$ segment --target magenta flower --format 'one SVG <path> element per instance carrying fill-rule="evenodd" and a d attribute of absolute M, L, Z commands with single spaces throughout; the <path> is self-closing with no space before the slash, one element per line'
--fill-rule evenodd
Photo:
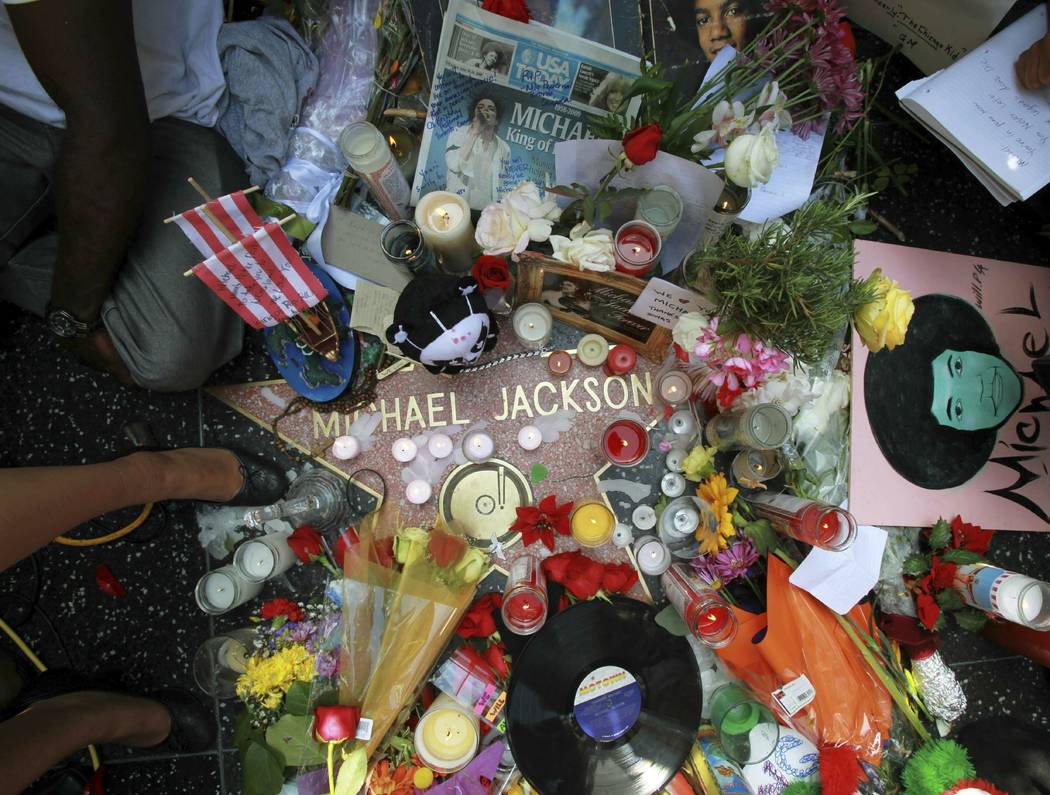
<path fill-rule="evenodd" d="M 699 579 L 714 589 L 720 589 L 724 584 L 718 575 L 715 573 L 712 562 L 708 560 L 707 556 L 692 559 L 690 562 Z"/>
<path fill-rule="evenodd" d="M 758 553 L 750 539 L 745 538 L 735 542 L 728 548 L 715 554 L 711 563 L 711 569 L 721 580 L 725 585 L 747 574 L 748 569 L 758 560 Z"/>

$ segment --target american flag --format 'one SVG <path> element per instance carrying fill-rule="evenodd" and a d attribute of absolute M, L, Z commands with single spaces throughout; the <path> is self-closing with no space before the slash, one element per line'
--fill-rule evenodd
<path fill-rule="evenodd" d="M 189 209 L 173 218 L 175 222 L 195 247 L 206 257 L 217 254 L 231 244 L 263 226 L 263 222 L 251 206 L 243 190 L 208 201 L 206 204 Z M 212 218 L 218 221 L 222 226 L 218 227 Z"/>

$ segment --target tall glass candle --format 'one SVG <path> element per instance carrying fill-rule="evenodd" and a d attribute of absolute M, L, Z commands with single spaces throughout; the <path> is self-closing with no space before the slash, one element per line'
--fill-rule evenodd
<path fill-rule="evenodd" d="M 763 761 L 773 754 L 780 737 L 779 725 L 776 718 L 769 708 L 759 702 L 741 685 L 731 682 L 722 685 L 711 694 L 709 705 L 710 719 L 718 734 L 721 746 L 731 760 L 741 765 L 752 765 Z"/>
<path fill-rule="evenodd" d="M 682 218 L 683 204 L 681 197 L 673 187 L 666 185 L 656 185 L 645 192 L 638 201 L 635 219 L 647 222 L 655 229 L 661 238 L 665 240 L 674 232 Z"/>
<path fill-rule="evenodd" d="M 407 218 L 411 190 L 392 153 L 385 137 L 374 125 L 364 120 L 345 126 L 339 137 L 339 146 L 352 168 L 367 185 L 373 197 L 390 219 L 395 220 Z"/>
<path fill-rule="evenodd" d="M 550 340 L 553 328 L 553 319 L 549 309 L 538 303 L 526 303 L 517 308 L 512 317 L 512 329 L 519 343 L 528 349 L 537 350 L 547 345 Z"/>
<path fill-rule="evenodd" d="M 692 383 L 689 377 L 679 370 L 672 370 L 663 374 L 657 381 L 657 391 L 660 397 L 666 404 L 674 406 L 687 400 L 692 392 Z"/>
<path fill-rule="evenodd" d="M 615 266 L 618 271 L 640 278 L 648 275 L 658 261 L 662 246 L 662 240 L 656 229 L 646 221 L 632 220 L 620 227 L 615 236 Z"/>
<path fill-rule="evenodd" d="M 201 610 L 212 615 L 220 615 L 252 599 L 259 594 L 263 586 L 262 582 L 252 582 L 242 575 L 236 566 L 229 564 L 202 575 L 195 588 L 195 598 Z"/>
<path fill-rule="evenodd" d="M 297 556 L 289 546 L 287 533 L 277 532 L 243 542 L 234 553 L 233 564 L 246 579 L 252 582 L 262 582 L 285 572 L 297 562 Z"/>
<path fill-rule="evenodd" d="M 633 551 L 639 570 L 650 576 L 660 576 L 670 567 L 672 560 L 670 551 L 663 542 L 650 534 L 637 539 L 634 544 Z"/>
<path fill-rule="evenodd" d="M 609 353 L 609 344 L 601 335 L 591 333 L 581 338 L 577 346 L 576 354 L 581 363 L 589 367 L 595 367 L 603 365 Z"/>
<path fill-rule="evenodd" d="M 709 244 L 717 242 L 724 234 L 729 225 L 738 218 L 750 199 L 750 190 L 726 181 L 724 189 L 714 207 L 709 214 L 698 240 L 698 244 Z"/>
<path fill-rule="evenodd" d="M 647 430 L 639 423 L 633 420 L 622 418 L 613 422 L 605 429 L 602 439 L 602 448 L 606 457 L 611 464 L 622 467 L 629 467 L 634 466 L 643 461 L 650 449 L 650 442 Z"/>
<path fill-rule="evenodd" d="M 570 516 L 570 525 L 572 536 L 581 546 L 590 547 L 596 547 L 605 544 L 612 537 L 616 524 L 615 516 L 604 503 L 594 500 L 579 503 Z"/>
<path fill-rule="evenodd" d="M 618 344 L 611 349 L 603 365 L 603 372 L 608 376 L 621 375 L 625 375 L 631 372 L 635 367 L 637 363 L 637 354 L 630 346 L 623 344 Z"/>
<path fill-rule="evenodd" d="M 384 136 L 394 158 L 407 181 L 411 182 L 417 164 L 419 149 L 419 138 L 410 130 L 402 126 L 394 124 L 381 126 L 380 131 Z"/>
<path fill-rule="evenodd" d="M 434 701 L 418 722 L 414 735 L 414 748 L 421 761 L 433 771 L 445 775 L 458 771 L 470 763 L 477 752 L 480 737 L 479 718 L 448 695 L 442 692 Z"/>
<path fill-rule="evenodd" d="M 954 587 L 967 604 L 998 616 L 1010 622 L 1041 631 L 1050 631 L 1050 584 L 1021 574 L 983 563 L 981 564 L 961 565 L 957 568 Z"/>
<path fill-rule="evenodd" d="M 748 409 L 737 409 L 714 416 L 706 425 L 705 433 L 708 444 L 719 448 L 746 447 L 756 449 L 773 449 L 782 445 L 788 439 L 792 425 L 790 416 L 778 405 L 771 403 L 755 405 Z"/>
<path fill-rule="evenodd" d="M 856 521 L 849 512 L 839 507 L 782 493 L 761 492 L 749 495 L 746 499 L 758 516 L 767 519 L 775 531 L 804 543 L 831 551 L 842 551 L 853 543 L 857 533 Z"/>
<path fill-rule="evenodd" d="M 535 633 L 545 622 L 548 607 L 547 602 L 546 580 L 539 560 L 531 555 L 525 554 L 515 559 L 511 565 L 508 575 L 501 610 L 503 621 L 512 632 L 519 635 L 527 635 Z"/>
<path fill-rule="evenodd" d="M 446 191 L 434 191 L 422 196 L 415 210 L 415 221 L 425 240 L 439 256 L 441 269 L 448 273 L 459 274 L 469 271 L 473 263 L 474 231 L 467 202 L 459 195 Z"/>
<path fill-rule="evenodd" d="M 740 451 L 733 459 L 731 470 L 736 482 L 745 486 L 751 483 L 761 483 L 777 476 L 780 472 L 782 467 L 777 453 L 773 450 L 767 450 L 745 449 Z"/>
<path fill-rule="evenodd" d="M 674 563 L 661 576 L 661 585 L 669 602 L 683 618 L 691 634 L 707 646 L 713 648 L 720 648 L 729 644 L 736 635 L 738 623 L 735 615 L 724 598 L 704 583 L 683 563 Z"/>
<path fill-rule="evenodd" d="M 436 270 L 436 262 L 433 250 L 426 243 L 418 226 L 411 220 L 397 220 L 386 226 L 381 237 L 381 249 L 387 260 L 393 264 L 403 266 L 411 273 L 432 272 Z"/>

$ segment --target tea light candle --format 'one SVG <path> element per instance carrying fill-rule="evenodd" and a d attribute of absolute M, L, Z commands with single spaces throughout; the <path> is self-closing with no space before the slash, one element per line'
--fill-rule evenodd
<path fill-rule="evenodd" d="M 549 342 L 553 327 L 553 320 L 550 311 L 543 305 L 536 303 L 527 303 L 520 306 L 514 313 L 512 317 L 512 328 L 516 338 L 525 347 L 533 350 L 542 348 Z"/>
<path fill-rule="evenodd" d="M 580 504 L 573 512 L 570 518 L 570 524 L 572 536 L 581 546 L 592 547 L 600 546 L 608 541 L 612 535 L 616 524 L 615 517 L 610 509 L 601 502 L 591 501 Z"/>
<path fill-rule="evenodd" d="M 195 598 L 201 610 L 212 615 L 220 615 L 254 598 L 263 588 L 262 582 L 252 582 L 246 579 L 233 564 L 228 564 L 202 576 L 195 587 Z"/>
<path fill-rule="evenodd" d="M 252 582 L 261 582 L 283 573 L 292 567 L 298 559 L 296 555 L 287 542 L 288 534 L 279 532 L 243 542 L 234 553 L 233 564 L 246 579 Z"/>
<path fill-rule="evenodd" d="M 673 559 L 667 546 L 654 536 L 648 535 L 639 538 L 635 543 L 633 549 L 639 570 L 650 576 L 658 576 L 664 573 L 669 567 Z"/>
<path fill-rule="evenodd" d="M 414 735 L 415 751 L 426 766 L 440 774 L 450 774 L 463 768 L 472 760 L 477 751 L 480 735 L 478 717 L 467 710 L 446 694 L 442 694 L 437 697 L 418 723 Z"/>
<path fill-rule="evenodd" d="M 334 457 L 340 460 L 350 460 L 356 457 L 360 454 L 361 448 L 359 441 L 353 436 L 344 435 L 338 437 L 333 441 L 332 448 L 332 453 Z"/>
<path fill-rule="evenodd" d="M 234 638 L 227 638 L 219 648 L 216 656 L 220 662 L 232 671 L 241 674 L 245 673 L 249 656 L 246 646 L 241 642 Z"/>
<path fill-rule="evenodd" d="M 684 472 L 684 461 L 687 456 L 687 451 L 681 448 L 676 447 L 667 452 L 665 459 L 665 465 L 668 470 L 672 472 L 679 473 Z"/>
<path fill-rule="evenodd" d="M 581 338 L 577 346 L 576 354 L 581 363 L 589 367 L 601 366 L 605 361 L 609 352 L 609 344 L 601 335 L 591 333 Z"/>
<path fill-rule="evenodd" d="M 396 440 L 393 444 L 391 449 L 394 459 L 401 463 L 408 463 L 415 459 L 418 451 L 417 445 L 409 438 L 403 437 Z"/>
<path fill-rule="evenodd" d="M 656 511 L 650 506 L 646 505 L 640 505 L 633 510 L 632 515 L 632 522 L 639 530 L 646 531 L 653 529 L 656 525 L 657 521 Z"/>
<path fill-rule="evenodd" d="M 519 446 L 526 451 L 531 451 L 537 449 L 542 442 L 542 434 L 536 426 L 532 425 L 527 425 L 520 429 L 517 439 Z"/>
<path fill-rule="evenodd" d="M 682 474 L 674 472 L 668 472 L 661 478 L 661 492 L 666 496 L 673 499 L 684 494 L 687 486 L 686 480 Z"/>
<path fill-rule="evenodd" d="M 490 435 L 481 431 L 477 431 L 468 435 L 464 440 L 462 449 L 466 458 L 472 462 L 479 463 L 489 459 L 494 455 L 494 441 Z"/>
<path fill-rule="evenodd" d="M 406 498 L 410 503 L 420 505 L 426 503 L 430 498 L 432 494 L 432 486 L 427 482 L 420 479 L 416 479 L 407 484 L 405 492 Z"/>
<path fill-rule="evenodd" d="M 781 470 L 781 464 L 775 450 L 762 450 L 746 449 L 741 451 L 734 457 L 731 468 L 734 479 L 741 484 L 764 482 L 778 475 Z"/>
<path fill-rule="evenodd" d="M 443 459 L 452 454 L 454 448 L 452 440 L 448 435 L 441 433 L 436 433 L 429 438 L 427 445 L 429 453 L 437 460 Z"/>
<path fill-rule="evenodd" d="M 566 351 L 558 351 L 552 352 L 547 361 L 548 368 L 552 375 L 558 376 L 562 376 L 566 374 L 571 370 L 572 364 L 572 358 Z"/>
<path fill-rule="evenodd" d="M 630 545 L 633 540 L 633 533 L 629 525 L 621 523 L 617 523 L 614 529 L 612 539 L 613 545 L 619 548 L 624 548 Z"/>
<path fill-rule="evenodd" d="M 632 220 L 620 227 L 615 236 L 615 266 L 618 271 L 640 278 L 646 276 L 657 262 L 662 246 L 662 241 L 658 232 L 651 224 L 641 220 Z"/>
<path fill-rule="evenodd" d="M 661 238 L 665 240 L 674 232 L 682 218 L 683 204 L 681 197 L 673 187 L 666 185 L 655 185 L 642 195 L 638 202 L 635 218 L 649 223 L 656 229 Z"/>
<path fill-rule="evenodd" d="M 637 361 L 637 354 L 633 349 L 626 345 L 622 344 L 618 344 L 611 349 L 603 366 L 603 371 L 607 376 L 620 375 L 625 375 L 629 373 L 635 368 Z"/>
<path fill-rule="evenodd" d="M 697 430 L 697 423 L 691 411 L 687 410 L 680 410 L 673 413 L 668 422 L 668 428 L 674 434 L 680 436 L 691 436 L 695 434 Z"/>
<path fill-rule="evenodd" d="M 427 243 L 441 256 L 444 270 L 453 273 L 466 273 L 473 264 L 474 228 L 470 219 L 470 208 L 462 197 L 447 191 L 434 191 L 422 196 L 415 210 L 415 222 Z"/>
<path fill-rule="evenodd" d="M 657 389 L 661 398 L 666 404 L 676 405 L 688 399 L 692 390 L 691 380 L 681 371 L 671 370 L 659 378 Z"/>
<path fill-rule="evenodd" d="M 639 464 L 649 452 L 650 444 L 648 433 L 644 427 L 636 421 L 628 419 L 619 419 L 610 424 L 604 432 L 602 444 L 603 450 L 609 462 L 617 466 L 629 467 Z"/>

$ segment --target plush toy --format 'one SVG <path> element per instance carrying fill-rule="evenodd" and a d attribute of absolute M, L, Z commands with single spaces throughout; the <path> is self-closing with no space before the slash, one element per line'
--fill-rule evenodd
<path fill-rule="evenodd" d="M 398 347 L 405 356 L 422 364 L 432 373 L 455 373 L 476 362 L 482 353 L 494 348 L 497 337 L 497 326 L 493 313 L 487 307 L 475 278 L 465 276 L 460 278 L 432 273 L 423 273 L 414 277 L 404 289 L 396 304 L 393 321 L 386 331 L 387 340 Z"/>

